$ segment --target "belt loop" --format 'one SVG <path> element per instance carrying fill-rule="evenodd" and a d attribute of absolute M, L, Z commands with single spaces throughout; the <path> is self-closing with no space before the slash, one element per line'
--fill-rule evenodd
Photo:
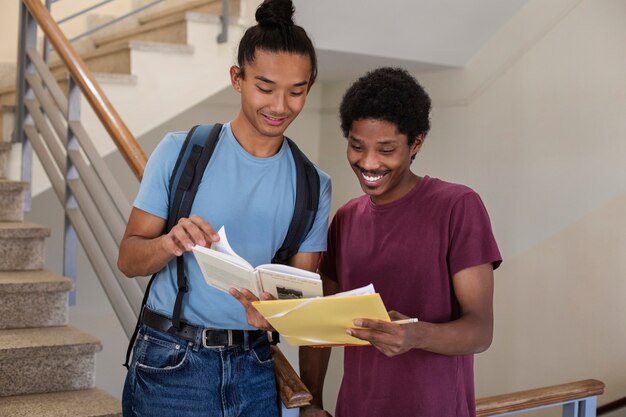
<path fill-rule="evenodd" d="M 250 348 L 250 332 L 248 331 L 244 331 L 243 334 L 243 345 L 244 351 L 248 351 Z"/>
<path fill-rule="evenodd" d="M 202 339 L 204 334 L 203 329 L 202 327 L 198 326 L 196 329 L 194 340 L 193 351 L 195 352 L 199 351 L 200 347 L 203 346 L 203 341 Z"/>

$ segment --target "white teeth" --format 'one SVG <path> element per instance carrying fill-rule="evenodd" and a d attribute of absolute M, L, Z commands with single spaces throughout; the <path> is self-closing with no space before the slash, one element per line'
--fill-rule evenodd
<path fill-rule="evenodd" d="M 363 177 L 366 181 L 371 182 L 375 182 L 379 180 L 383 177 L 383 175 L 373 176 L 369 176 L 363 173 L 362 174 Z"/>

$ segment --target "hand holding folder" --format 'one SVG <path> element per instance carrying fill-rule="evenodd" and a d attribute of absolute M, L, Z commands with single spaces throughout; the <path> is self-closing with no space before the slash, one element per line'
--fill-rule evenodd
<path fill-rule="evenodd" d="M 364 318 L 387 321 L 391 321 L 379 294 L 373 293 L 353 295 L 349 293 L 344 293 L 332 296 L 301 299 L 261 301 L 253 302 L 253 306 L 259 311 L 290 345 L 296 346 L 311 345 L 368 345 L 369 342 L 355 338 L 346 334 L 346 329 L 355 327 L 353 321 L 357 318 Z"/>

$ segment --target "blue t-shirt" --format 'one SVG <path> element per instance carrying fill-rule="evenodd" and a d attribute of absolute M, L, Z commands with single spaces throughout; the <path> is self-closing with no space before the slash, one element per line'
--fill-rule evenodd
<path fill-rule="evenodd" d="M 236 140 L 228 122 L 222 129 L 218 143 L 205 171 L 190 213 L 196 214 L 210 223 L 216 231 L 224 225 L 230 244 L 236 252 L 254 266 L 270 262 L 286 236 L 295 206 L 296 170 L 289 145 L 284 141 L 278 153 L 268 158 L 257 158 L 248 153 Z M 193 254 L 188 252 L 183 255 L 190 291 L 183 296 L 182 319 L 190 323 L 212 328 L 235 329 L 254 329 L 247 324 L 244 310 L 240 303 L 229 294 L 206 284 Z M 186 136 L 186 132 L 168 133 L 152 154 L 147 164 L 134 206 L 153 215 L 166 219 L 168 215 L 170 177 L 177 158 Z M 329 176 L 318 169 L 320 177 L 320 195 L 318 211 L 312 228 L 300 248 L 300 252 L 321 252 L 326 250 L 326 237 L 330 206 L 331 185 Z M 176 258 L 173 258 L 158 274 L 152 286 L 147 304 L 150 309 L 171 317 L 177 292 Z"/>

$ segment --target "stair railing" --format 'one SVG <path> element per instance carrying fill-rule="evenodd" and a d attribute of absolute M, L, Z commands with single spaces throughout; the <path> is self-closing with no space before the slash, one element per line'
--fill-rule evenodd
<path fill-rule="evenodd" d="M 119 22 L 127 19 L 151 8 L 165 0 L 154 0 L 149 3 L 143 5 L 92 28 L 69 39 L 70 42 L 74 42 L 92 35 L 97 32 Z M 217 39 L 217 43 L 225 43 L 228 39 L 228 29 L 230 16 L 229 9 L 229 0 L 222 0 L 222 14 L 220 18 L 222 25 L 222 30 Z M 70 15 L 58 20 L 56 24 L 60 25 L 93 11 L 116 0 L 102 0 L 99 2 L 89 6 Z M 49 42 L 44 37 L 43 58 L 46 63 L 50 52 Z M 62 0 L 46 0 L 46 7 L 49 11 L 52 4 Z"/>
<path fill-rule="evenodd" d="M 85 98 L 137 177 L 141 178 L 147 158 L 140 146 L 96 82 L 88 68 L 71 46 L 40 0 L 22 0 L 20 8 L 20 25 L 15 130 L 17 139 L 23 145 L 22 180 L 30 182 L 32 153 L 33 148 L 46 172 L 55 193 L 65 208 L 64 263 L 64 275 L 75 279 L 75 252 L 79 239 L 126 333 L 132 334 L 145 288 L 145 282 L 127 279 L 116 268 L 117 253 L 131 206 L 98 152 L 80 120 L 80 100 Z M 69 71 L 68 95 L 64 94 L 36 47 L 39 26 Z"/>
<path fill-rule="evenodd" d="M 562 417 L 596 417 L 597 397 L 604 392 L 604 382 L 592 379 L 517 392 L 513 393 L 478 399 L 476 403 L 476 417 L 497 417 L 522 413 L 539 409 L 554 407 L 562 407 Z"/>

